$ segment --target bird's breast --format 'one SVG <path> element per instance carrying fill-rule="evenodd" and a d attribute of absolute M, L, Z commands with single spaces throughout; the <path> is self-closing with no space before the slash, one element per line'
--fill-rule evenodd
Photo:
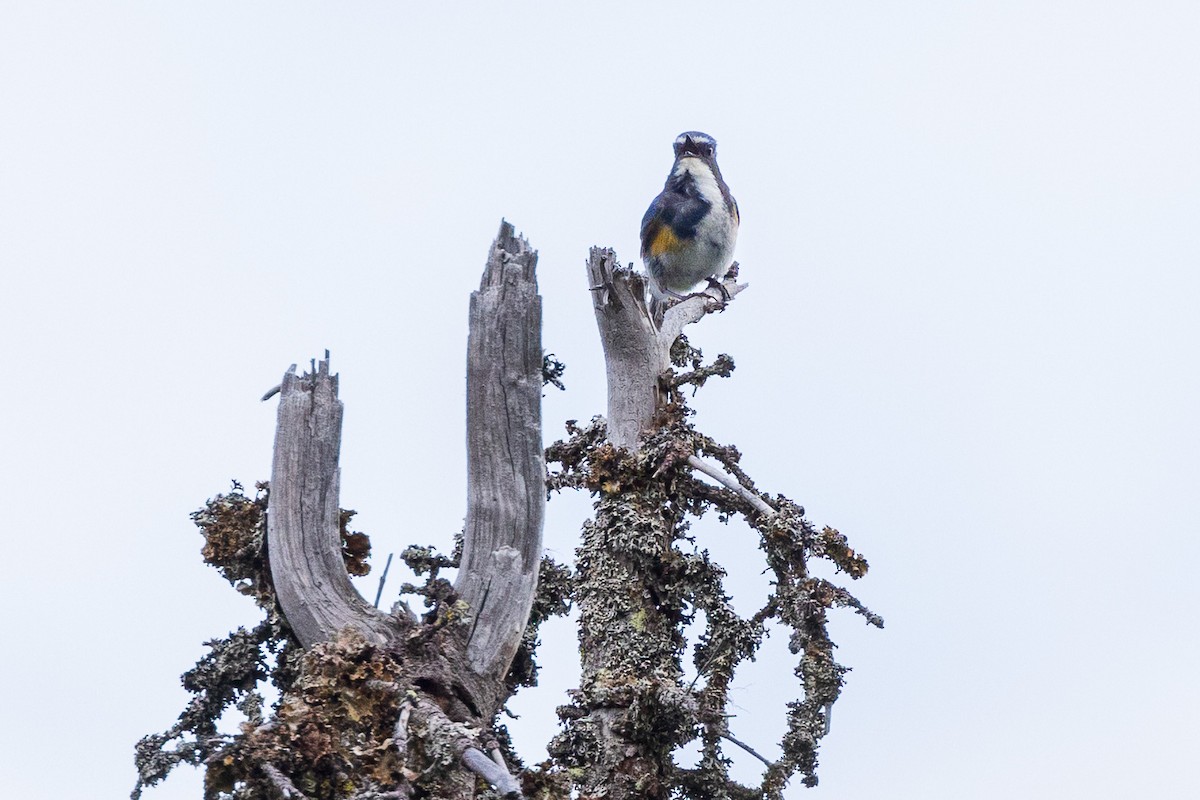
<path fill-rule="evenodd" d="M 709 165 L 701 159 L 693 157 L 683 157 L 677 162 L 672 173 L 672 178 L 684 184 L 690 184 L 690 188 L 705 200 L 712 206 L 712 212 L 708 216 L 722 226 L 732 225 L 735 230 L 738 224 L 738 214 L 732 197 Z"/>

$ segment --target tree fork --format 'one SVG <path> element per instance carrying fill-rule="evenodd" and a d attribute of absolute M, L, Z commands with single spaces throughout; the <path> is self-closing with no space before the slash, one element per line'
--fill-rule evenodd
<path fill-rule="evenodd" d="M 413 672 L 439 693 L 463 701 L 477 725 L 487 727 L 507 697 L 505 678 L 527 624 L 537 584 L 546 496 L 540 408 L 542 384 L 541 304 L 536 281 L 537 252 L 504 221 L 489 254 L 479 290 L 471 294 L 467 373 L 468 500 L 463 552 L 454 592 L 467 611 L 442 641 L 438 664 L 421 665 L 408 639 L 416 620 L 380 611 L 361 597 L 350 582 L 339 550 L 339 454 L 343 405 L 337 396 L 339 378 L 330 372 L 328 354 L 302 377 L 291 367 L 281 384 L 268 514 L 268 542 L 271 574 L 283 615 L 305 649 L 337 639 L 346 629 L 410 662 Z M 511 775 L 502 789 L 511 794 Z"/>

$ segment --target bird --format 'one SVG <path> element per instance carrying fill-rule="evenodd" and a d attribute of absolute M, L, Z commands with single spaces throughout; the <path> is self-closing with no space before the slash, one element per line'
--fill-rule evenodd
<path fill-rule="evenodd" d="M 651 203 L 642 220 L 640 236 L 642 257 L 649 279 L 651 317 L 660 325 L 667 303 L 684 298 L 684 293 L 706 278 L 713 284 L 724 274 L 732 262 L 740 221 L 738 206 L 723 178 L 716 161 L 716 140 L 708 134 L 696 130 L 680 133 L 673 143 L 675 160 L 662 191 Z"/>

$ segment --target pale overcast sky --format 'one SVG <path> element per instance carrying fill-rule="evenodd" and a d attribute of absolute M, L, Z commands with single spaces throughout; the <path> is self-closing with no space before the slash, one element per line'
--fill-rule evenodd
<path fill-rule="evenodd" d="M 546 395 L 546 437 L 604 410 L 603 370 L 582 263 L 593 243 L 636 260 L 639 218 L 669 171 L 673 136 L 689 128 L 710 132 L 744 219 L 737 254 L 751 288 L 693 336 L 709 354 L 732 353 L 739 369 L 697 397 L 699 427 L 740 447 L 759 485 L 803 502 L 816 524 L 838 526 L 873 565 L 855 590 L 889 625 L 877 632 L 847 612 L 832 617 L 840 659 L 853 668 L 821 754 L 820 788 L 792 787 L 788 798 L 1198 798 L 1200 467 L 1200 6 L 1193 2 L 1005 2 L 415 4 L 5 2 L 0 9 L 0 315 L 7 367 L 0 474 L 9 543 L 0 581 L 8 621 L 0 670 L 0 785 L 8 798 L 121 798 L 133 787 L 133 742 L 170 725 L 187 700 L 177 678 L 205 651 L 200 643 L 258 619 L 253 606 L 202 564 L 189 513 L 230 484 L 268 478 L 275 407 L 257 399 L 289 366 L 331 349 L 346 403 L 342 495 L 382 558 L 412 542 L 448 545 L 464 514 L 463 375 L 467 303 L 502 215 L 539 248 L 546 346 L 567 362 L 567 392 Z M 785 701 L 799 693 L 783 636 L 773 637 L 759 662 L 737 677 L 735 735 L 773 754 Z M 573 629 L 563 622 L 545 629 L 543 686 L 519 698 L 518 744 L 537 760 L 577 669 Z M 732 571 L 741 609 L 752 609 L 764 591 L 753 536 L 712 522 L 695 532 Z M 558 558 L 570 557 L 587 498 L 553 501 L 545 541 Z M 199 800 L 199 774 L 185 770 L 146 796 L 152 800 Z M 740 776 L 753 778 L 757 764 L 736 754 Z"/>

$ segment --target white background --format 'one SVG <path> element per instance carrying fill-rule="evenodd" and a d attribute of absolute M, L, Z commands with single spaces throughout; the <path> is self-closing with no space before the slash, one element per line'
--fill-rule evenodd
<path fill-rule="evenodd" d="M 547 390 L 546 437 L 604 410 L 603 372 L 582 262 L 593 243 L 635 260 L 639 218 L 669 171 L 673 136 L 688 128 L 711 132 L 744 220 L 737 254 L 751 288 L 692 337 L 709 353 L 731 352 L 739 369 L 695 399 L 701 429 L 739 445 L 762 488 L 797 498 L 817 524 L 838 526 L 873 565 L 855 590 L 889 625 L 877 632 L 846 611 L 832 618 L 839 658 L 853 668 L 822 753 L 819 789 L 790 788 L 791 798 L 1184 798 L 1200 796 L 1195 763 L 1200 665 L 1197 618 L 1200 277 L 1200 7 L 1190 2 L 677 3 L 673 4 L 145 3 L 3 3 L 0 11 L 0 305 L 5 372 L 0 462 L 5 544 L 0 579 L 5 622 L 0 672 L 0 787 L 12 798 L 118 798 L 133 788 L 132 743 L 171 724 L 187 699 L 176 677 L 205 652 L 200 643 L 258 618 L 252 605 L 203 564 L 188 513 L 236 480 L 268 478 L 275 405 L 257 399 L 288 367 L 331 349 L 346 405 L 342 497 L 382 559 L 412 542 L 448 545 L 463 516 L 463 373 L 467 303 L 502 215 L 539 248 L 546 346 L 568 364 L 566 394 Z M 736 681 L 734 733 L 771 755 L 796 685 L 782 635 Z M 519 698 L 514 734 L 530 759 L 541 759 L 556 705 L 577 674 L 574 632 L 566 622 L 545 629 L 543 686 Z M 695 533 L 732 571 L 740 608 L 752 611 L 765 589 L 753 536 L 712 522 Z M 570 558 L 587 497 L 552 502 L 545 543 L 560 558 Z M 187 768 L 146 797 L 197 800 L 200 776 Z M 757 765 L 737 754 L 739 776 L 754 778 Z"/>

